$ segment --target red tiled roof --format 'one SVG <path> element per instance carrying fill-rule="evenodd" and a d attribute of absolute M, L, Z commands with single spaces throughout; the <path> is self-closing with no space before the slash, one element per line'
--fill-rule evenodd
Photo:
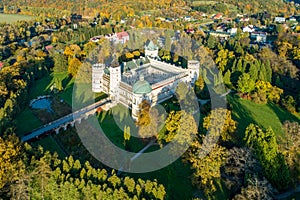
<path fill-rule="evenodd" d="M 123 31 L 124 32 L 117 33 L 117 37 L 120 39 L 122 39 L 124 37 L 130 36 L 129 35 L 127 32 Z"/>
<path fill-rule="evenodd" d="M 0 63 L 0 68 L 4 67 L 3 66 L 3 63 L 1 61 Z"/>
<path fill-rule="evenodd" d="M 221 16 L 223 15 L 219 13 L 214 16 L 215 19 L 223 17 Z"/>

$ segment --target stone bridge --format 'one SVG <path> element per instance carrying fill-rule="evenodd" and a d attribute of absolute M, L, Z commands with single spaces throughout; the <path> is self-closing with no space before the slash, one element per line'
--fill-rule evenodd
<path fill-rule="evenodd" d="M 30 140 L 38 138 L 54 130 L 56 134 L 58 134 L 60 130 L 67 130 L 68 125 L 69 126 L 74 127 L 76 122 L 80 124 L 83 119 L 87 119 L 90 116 L 95 114 L 98 108 L 107 104 L 111 102 L 108 97 L 107 98 L 100 101 L 85 107 L 79 110 L 74 112 L 54 121 L 44 125 L 34 130 L 30 133 L 22 137 L 21 139 L 23 142 L 30 141 Z"/>

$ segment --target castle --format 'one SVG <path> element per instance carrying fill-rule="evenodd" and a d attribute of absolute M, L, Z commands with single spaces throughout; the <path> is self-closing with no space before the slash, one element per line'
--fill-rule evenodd
<path fill-rule="evenodd" d="M 198 61 L 192 60 L 188 61 L 187 69 L 173 65 L 160 61 L 158 54 L 158 48 L 151 40 L 145 47 L 145 57 L 129 62 L 120 64 L 115 59 L 110 66 L 105 66 L 105 64 L 94 64 L 92 67 L 92 91 L 96 93 L 101 92 L 108 94 L 113 104 L 121 103 L 132 110 L 132 117 L 136 120 L 138 116 L 140 103 L 145 99 L 153 106 L 170 98 L 174 95 L 179 82 L 183 82 L 191 86 L 193 86 L 199 75 L 199 71 L 200 65 Z"/>

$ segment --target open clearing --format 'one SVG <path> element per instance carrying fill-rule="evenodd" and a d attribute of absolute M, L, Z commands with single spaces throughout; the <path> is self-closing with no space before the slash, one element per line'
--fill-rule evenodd
<path fill-rule="evenodd" d="M 34 18 L 35 17 L 26 15 L 12 14 L 6 14 L 0 13 L 0 23 L 14 23 L 18 21 L 26 21 L 34 19 Z"/>

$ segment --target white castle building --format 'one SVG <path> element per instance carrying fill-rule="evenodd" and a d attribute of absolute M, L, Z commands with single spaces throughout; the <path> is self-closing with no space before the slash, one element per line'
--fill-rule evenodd
<path fill-rule="evenodd" d="M 145 48 L 145 57 L 125 63 L 120 64 L 116 61 L 113 61 L 110 66 L 106 66 L 103 64 L 96 64 L 92 66 L 92 91 L 96 93 L 101 92 L 108 94 L 113 104 L 120 103 L 131 109 L 133 118 L 137 119 L 139 112 L 139 104 L 145 99 L 149 101 L 152 107 L 153 106 L 170 98 L 174 95 L 179 82 L 183 82 L 192 86 L 193 86 L 199 75 L 199 71 L 200 65 L 198 61 L 192 60 L 188 61 L 187 69 L 173 65 L 160 61 L 158 54 L 158 47 L 151 41 Z"/>

